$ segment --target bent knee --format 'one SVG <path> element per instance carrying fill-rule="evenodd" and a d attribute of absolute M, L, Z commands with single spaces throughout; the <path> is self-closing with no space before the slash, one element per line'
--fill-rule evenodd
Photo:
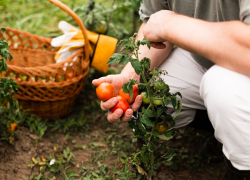
<path fill-rule="evenodd" d="M 218 108 L 220 108 L 216 110 L 221 110 L 225 109 L 226 111 L 230 111 L 233 106 L 233 104 L 241 103 L 241 104 L 245 102 L 250 100 L 248 93 L 250 89 L 250 78 L 244 75 L 235 72 L 216 65 L 215 65 L 209 69 L 204 75 L 201 82 L 200 90 L 200 94 L 208 110 L 212 106 Z"/>

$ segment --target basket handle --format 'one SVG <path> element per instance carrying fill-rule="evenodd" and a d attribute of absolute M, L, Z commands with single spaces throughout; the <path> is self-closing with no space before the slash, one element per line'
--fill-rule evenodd
<path fill-rule="evenodd" d="M 89 59 L 89 41 L 86 30 L 80 18 L 68 7 L 64 4 L 58 0 L 46 0 L 52 3 L 60 8 L 67 13 L 75 20 L 82 31 L 83 35 L 84 35 L 85 43 L 85 57 Z"/>

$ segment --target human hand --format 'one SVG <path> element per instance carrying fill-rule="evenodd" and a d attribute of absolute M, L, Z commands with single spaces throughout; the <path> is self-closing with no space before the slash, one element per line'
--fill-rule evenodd
<path fill-rule="evenodd" d="M 106 101 L 105 102 L 101 101 L 101 109 L 108 112 L 107 120 L 112 123 L 118 121 L 120 118 L 122 122 L 126 122 L 130 120 L 132 116 L 134 111 L 136 111 L 140 108 L 142 101 L 142 96 L 140 95 L 138 95 L 135 100 L 135 101 L 128 110 L 127 109 L 124 115 L 122 109 L 118 109 L 113 112 L 110 111 L 111 108 L 115 106 L 118 102 L 118 98 L 114 97 Z M 95 86 L 97 86 L 102 83 L 105 82 L 111 83 L 114 87 L 115 91 L 115 95 L 117 95 L 123 84 L 129 81 L 129 79 L 127 76 L 120 74 L 116 75 L 109 75 L 105 77 L 102 77 L 98 79 L 93 80 L 92 83 Z"/>
<path fill-rule="evenodd" d="M 174 12 L 167 10 L 161 10 L 151 15 L 148 21 L 144 27 L 143 32 L 144 38 L 150 41 L 151 46 L 158 49 L 163 49 L 167 46 L 162 42 L 166 42 L 168 40 L 164 38 L 164 21 L 168 20 L 174 14 L 175 14 Z"/>

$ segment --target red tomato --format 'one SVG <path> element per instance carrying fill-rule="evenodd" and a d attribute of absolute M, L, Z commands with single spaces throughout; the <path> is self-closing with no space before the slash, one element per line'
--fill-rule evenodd
<path fill-rule="evenodd" d="M 125 98 L 129 104 L 132 104 L 134 101 L 136 97 L 139 93 L 139 89 L 138 89 L 137 85 L 133 85 L 133 96 L 131 100 L 131 98 L 129 94 L 130 93 L 124 93 L 121 87 L 121 90 L 120 88 L 119 95 Z"/>
<path fill-rule="evenodd" d="M 101 83 L 96 89 L 96 93 L 99 99 L 103 101 L 106 101 L 111 98 L 114 97 L 115 91 L 115 90 L 112 84 L 105 82 L 103 83 Z"/>
<path fill-rule="evenodd" d="M 122 109 L 123 110 L 123 114 L 124 114 L 126 110 L 130 108 L 130 107 L 126 99 L 123 97 L 119 95 L 116 95 L 118 96 L 114 96 L 118 98 L 118 103 L 112 108 L 111 109 L 112 113 L 113 112 L 117 109 Z"/>

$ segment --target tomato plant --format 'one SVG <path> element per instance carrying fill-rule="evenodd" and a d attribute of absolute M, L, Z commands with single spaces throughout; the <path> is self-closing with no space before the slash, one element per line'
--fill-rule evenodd
<path fill-rule="evenodd" d="M 119 94 L 121 96 L 125 98 L 129 104 L 132 104 L 135 100 L 136 96 L 139 94 L 139 90 L 137 86 L 138 85 L 133 85 L 133 95 L 131 99 L 131 95 L 130 97 L 129 93 L 125 93 L 122 88 L 120 89 Z"/>
<path fill-rule="evenodd" d="M 146 40 L 137 40 L 137 36 L 135 35 L 129 39 L 125 39 L 119 42 L 124 44 L 121 50 L 127 50 L 132 51 L 130 54 L 123 52 L 119 54 L 115 53 L 109 60 L 108 64 L 119 62 L 119 64 L 125 64 L 130 62 L 135 71 L 141 78 L 140 82 L 131 79 L 122 86 L 123 92 L 127 93 L 130 92 L 130 96 L 133 97 L 133 85 L 137 84 L 141 92 L 143 102 L 136 116 L 132 117 L 131 121 L 128 122 L 130 130 L 133 132 L 139 143 L 138 150 L 132 154 L 131 166 L 138 170 L 137 179 L 145 178 L 149 180 L 152 180 L 154 175 L 156 174 L 156 170 L 162 165 L 166 165 L 170 166 L 174 164 L 173 159 L 176 154 L 176 150 L 168 145 L 167 141 L 173 138 L 175 132 L 173 128 L 175 124 L 174 119 L 180 112 L 182 107 L 181 101 L 177 97 L 182 95 L 178 92 L 172 94 L 169 90 L 169 86 L 165 83 L 161 77 L 167 74 L 167 72 L 156 68 L 151 71 L 149 70 L 151 62 L 150 58 L 144 57 L 139 62 L 139 45 L 147 45 L 150 49 L 150 43 Z M 166 112 L 171 105 L 175 111 L 175 117 Z"/>
<path fill-rule="evenodd" d="M 126 111 L 126 110 L 130 108 L 130 107 L 126 99 L 123 97 L 119 95 L 118 95 L 114 97 L 118 98 L 118 103 L 112 108 L 111 109 L 112 113 L 113 112 L 118 109 L 122 109 L 123 111 L 123 115 Z"/>
<path fill-rule="evenodd" d="M 109 83 L 105 82 L 103 83 L 101 83 L 96 89 L 96 93 L 99 99 L 103 101 L 106 101 L 113 97 L 114 97 L 115 93 L 115 91 L 113 85 Z"/>
<path fill-rule="evenodd" d="M 12 130 L 14 129 L 14 123 L 18 121 L 16 120 L 19 110 L 18 101 L 12 97 L 17 92 L 18 88 L 18 87 L 17 83 L 10 78 L 4 77 L 6 78 L 1 78 L 1 74 L 0 77 L 0 133 L 0 139 L 4 139 L 10 141 L 8 142 L 13 143 L 14 139 L 14 134 Z M 8 43 L 0 38 L 0 72 L 8 70 L 7 69 L 7 65 L 6 61 L 11 59 L 13 58 L 9 51 Z M 0 33 L 5 32 L 5 28 L 0 27 Z M 12 128 L 7 128 L 10 127 Z"/>

